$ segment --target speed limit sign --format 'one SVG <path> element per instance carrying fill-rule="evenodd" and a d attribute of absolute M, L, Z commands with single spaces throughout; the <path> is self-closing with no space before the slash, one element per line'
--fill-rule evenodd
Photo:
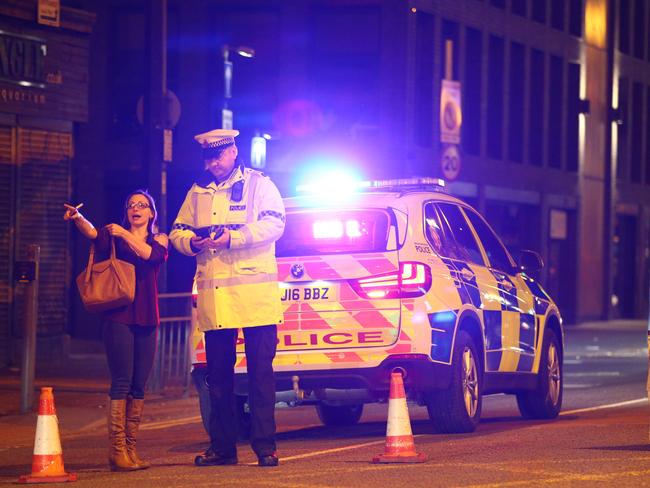
<path fill-rule="evenodd" d="M 444 179 L 448 181 L 453 181 L 457 179 L 459 175 L 461 166 L 461 161 L 460 154 L 456 145 L 452 144 L 444 145 L 441 157 L 441 166 Z"/>

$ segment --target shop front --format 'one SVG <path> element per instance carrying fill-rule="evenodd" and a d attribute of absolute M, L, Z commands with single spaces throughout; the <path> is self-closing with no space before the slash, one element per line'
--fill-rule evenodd
<path fill-rule="evenodd" d="M 23 326 L 25 285 L 16 281 L 15 262 L 26 259 L 28 245 L 40 245 L 39 284 L 37 327 L 39 357 L 50 357 L 60 353 L 66 331 L 70 276 L 70 261 L 68 247 L 69 231 L 62 219 L 62 204 L 69 201 L 71 192 L 71 160 L 74 156 L 74 125 L 88 119 L 88 78 L 89 42 L 94 16 L 84 11 L 55 6 L 56 17 L 39 18 L 38 2 L 25 0 L 0 3 L 0 366 L 17 363 L 19 359 L 21 336 Z"/>

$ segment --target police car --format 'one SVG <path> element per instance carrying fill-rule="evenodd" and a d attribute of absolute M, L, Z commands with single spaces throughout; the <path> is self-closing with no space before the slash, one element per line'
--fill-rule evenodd
<path fill-rule="evenodd" d="M 497 393 L 515 394 L 519 410 L 525 418 L 555 418 L 561 410 L 563 389 L 563 332 L 561 316 L 556 304 L 533 278 L 543 265 L 539 254 L 524 250 L 515 262 L 487 222 L 470 206 L 444 192 L 444 181 L 430 178 L 366 182 L 355 192 L 334 192 L 286 198 L 286 229 L 276 248 L 285 321 L 278 326 L 278 350 L 274 365 L 279 401 L 315 404 L 320 418 L 325 425 L 349 425 L 359 421 L 364 404 L 388 399 L 390 372 L 401 371 L 409 399 L 426 406 L 434 428 L 440 432 L 471 432 L 480 421 L 483 395 Z M 242 337 L 238 338 L 237 394 L 246 395 L 245 360 Z M 203 342 L 199 334 L 194 340 L 195 363 L 200 363 Z"/>

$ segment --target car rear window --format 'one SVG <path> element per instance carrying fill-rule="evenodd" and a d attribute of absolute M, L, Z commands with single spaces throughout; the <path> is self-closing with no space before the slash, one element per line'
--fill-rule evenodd
<path fill-rule="evenodd" d="M 283 236 L 276 242 L 276 257 L 321 255 L 347 253 L 374 252 L 386 250 L 390 218 L 388 211 L 380 209 L 344 210 L 296 210 L 287 212 L 285 230 Z"/>

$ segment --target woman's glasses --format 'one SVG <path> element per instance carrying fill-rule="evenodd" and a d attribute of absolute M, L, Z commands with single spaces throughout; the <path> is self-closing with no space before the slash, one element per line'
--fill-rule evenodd
<path fill-rule="evenodd" d="M 148 203 L 140 202 L 134 202 L 129 204 L 128 204 L 126 208 L 130 210 L 137 209 L 141 210 L 143 209 L 150 208 L 150 206 Z"/>

